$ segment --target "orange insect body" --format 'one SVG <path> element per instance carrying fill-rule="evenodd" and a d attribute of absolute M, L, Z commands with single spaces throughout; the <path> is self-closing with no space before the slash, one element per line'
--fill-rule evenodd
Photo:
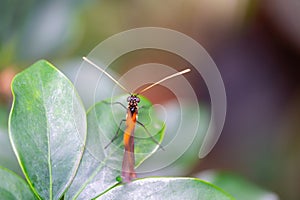
<path fill-rule="evenodd" d="M 127 111 L 126 122 L 126 129 L 125 129 L 123 138 L 124 144 L 124 153 L 122 165 L 122 175 L 124 182 L 129 182 L 134 178 L 136 178 L 136 174 L 134 168 L 135 164 L 134 149 L 134 131 L 136 124 L 138 114 L 138 110 L 137 103 L 139 103 L 139 98 L 134 95 L 131 95 L 128 99 L 129 103 Z"/>

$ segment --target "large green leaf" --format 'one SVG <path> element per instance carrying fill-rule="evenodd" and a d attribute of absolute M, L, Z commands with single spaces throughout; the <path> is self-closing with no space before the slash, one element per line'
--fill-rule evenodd
<path fill-rule="evenodd" d="M 43 60 L 36 63 L 16 76 L 13 81 L 12 88 L 14 99 L 9 121 L 9 132 L 12 145 L 20 165 L 25 176 L 33 190 L 37 194 L 43 199 L 59 199 L 70 184 L 76 172 L 83 153 L 86 133 L 86 116 L 84 108 L 71 82 L 65 76 L 49 63 Z"/>
<path fill-rule="evenodd" d="M 29 185 L 20 177 L 14 173 L 4 168 L 0 167 L 0 199 L 7 200 L 12 200 L 37 199 L 34 194 L 30 189 Z"/>
<path fill-rule="evenodd" d="M 126 103 L 127 96 L 122 96 L 111 100 L 99 102 L 89 110 L 87 115 L 88 125 L 88 133 L 86 147 L 81 163 L 75 178 L 66 195 L 66 199 L 89 199 L 98 195 L 116 183 L 116 176 L 120 175 L 123 156 L 122 130 L 118 139 L 106 149 L 104 148 L 114 136 L 118 128 L 120 121 L 125 118 L 126 113 L 126 109 L 117 104 L 111 104 L 111 102 L 119 102 Z M 144 123 L 144 124 L 157 141 L 161 142 L 164 132 L 164 124 L 155 117 L 151 104 L 146 98 L 140 97 L 141 98 L 139 113 L 139 121 Z M 143 161 L 153 153 L 158 147 L 149 137 L 141 126 L 137 125 L 135 132 L 135 152 L 136 166 L 140 165 Z M 122 129 L 125 127 L 123 123 Z"/>
<path fill-rule="evenodd" d="M 234 198 L 220 189 L 210 184 L 195 178 L 146 178 L 144 179 L 137 180 L 125 185 L 121 185 L 117 186 L 105 193 L 97 199 L 109 199 L 111 200 L 116 199 L 120 200 L 135 199 L 145 199 L 154 200 L 158 199 L 171 200 L 181 200 L 185 199 L 192 200 L 231 200 Z"/>
<path fill-rule="evenodd" d="M 264 199 L 273 200 L 278 200 L 279 198 L 275 193 L 268 191 L 265 190 L 246 180 L 242 177 L 238 175 L 229 172 L 215 171 L 208 170 L 203 172 L 196 176 L 206 180 L 213 184 L 214 184 L 230 193 L 232 195 L 237 199 L 250 200 L 266 200 Z"/>

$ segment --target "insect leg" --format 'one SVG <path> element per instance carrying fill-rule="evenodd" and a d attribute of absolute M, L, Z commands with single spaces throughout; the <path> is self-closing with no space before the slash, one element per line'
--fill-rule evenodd
<path fill-rule="evenodd" d="M 118 138 L 119 130 L 120 132 L 120 127 L 124 121 L 127 121 L 124 119 L 122 119 L 119 125 L 116 133 L 110 142 L 111 143 L 109 143 L 103 148 L 105 149 Z"/>
<path fill-rule="evenodd" d="M 104 101 L 104 103 L 112 105 L 113 104 L 118 104 L 122 106 L 123 108 L 127 110 L 127 107 L 123 104 L 120 102 L 110 102 Z"/>
<path fill-rule="evenodd" d="M 164 147 L 160 145 L 158 141 L 156 141 L 145 126 L 144 124 L 138 121 L 137 122 L 138 124 L 142 126 L 145 130 L 146 132 L 157 145 L 163 150 L 166 150 L 163 148 Z"/>

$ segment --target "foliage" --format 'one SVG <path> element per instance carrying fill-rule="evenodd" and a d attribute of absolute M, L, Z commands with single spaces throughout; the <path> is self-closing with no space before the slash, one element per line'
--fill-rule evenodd
<path fill-rule="evenodd" d="M 229 172 L 217 171 L 208 170 L 203 172 L 196 176 L 211 183 L 215 184 L 215 185 L 224 189 L 237 199 L 250 200 L 266 200 L 264 199 L 273 200 L 279 200 L 279 197 L 274 193 L 265 190 L 260 188 L 252 183 L 246 180 L 242 177 L 238 175 Z"/>
<path fill-rule="evenodd" d="M 89 199 L 93 198 L 106 199 L 126 199 L 130 196 L 152 199 L 234 199 L 217 187 L 194 178 L 150 178 L 138 179 L 130 183 L 123 184 L 115 180 L 120 173 L 120 164 L 123 149 L 121 141 L 117 140 L 106 149 L 103 148 L 109 141 L 117 130 L 119 121 L 125 113 L 122 107 L 116 108 L 108 102 L 113 101 L 122 101 L 124 97 L 104 101 L 97 103 L 86 113 L 80 98 L 77 94 L 73 85 L 64 75 L 48 62 L 43 60 L 36 63 L 16 76 L 13 81 L 12 88 L 14 99 L 9 121 L 9 133 L 11 143 L 28 185 L 19 177 L 11 172 L 1 168 L 0 173 L 1 179 L 4 184 L 0 185 L 0 195 L 6 199 Z M 161 142 L 164 131 L 164 124 L 156 119 L 149 101 L 141 97 L 145 110 L 141 109 L 140 118 L 157 141 Z M 143 138 L 142 129 L 136 129 L 137 136 L 135 153 L 137 166 L 159 148 L 149 139 Z M 21 190 L 15 192 L 15 184 L 20 185 Z"/>

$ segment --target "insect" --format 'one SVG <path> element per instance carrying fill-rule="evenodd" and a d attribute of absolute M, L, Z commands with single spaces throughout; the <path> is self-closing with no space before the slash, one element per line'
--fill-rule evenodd
<path fill-rule="evenodd" d="M 124 148 L 124 154 L 122 164 L 122 177 L 124 182 L 129 182 L 136 177 L 135 169 L 134 168 L 135 164 L 134 149 L 134 132 L 136 124 L 138 124 L 142 126 L 150 137 L 159 147 L 163 149 L 163 148 L 152 136 L 144 125 L 144 124 L 137 120 L 138 116 L 138 105 L 140 101 L 139 95 L 144 92 L 157 85 L 167 80 L 183 74 L 191 71 L 190 69 L 186 69 L 168 76 L 154 83 L 143 89 L 137 93 L 131 93 L 122 85 L 109 74 L 104 70 L 98 66 L 93 62 L 87 58 L 83 57 L 84 60 L 101 71 L 112 80 L 121 88 L 128 93 L 129 93 L 129 97 L 127 99 L 128 104 L 127 109 L 120 101 L 115 103 L 122 105 L 127 111 L 126 119 L 123 119 L 120 123 L 117 132 L 108 145 L 105 146 L 106 149 L 115 139 L 117 139 L 121 124 L 125 122 L 126 126 L 123 136 Z"/>

